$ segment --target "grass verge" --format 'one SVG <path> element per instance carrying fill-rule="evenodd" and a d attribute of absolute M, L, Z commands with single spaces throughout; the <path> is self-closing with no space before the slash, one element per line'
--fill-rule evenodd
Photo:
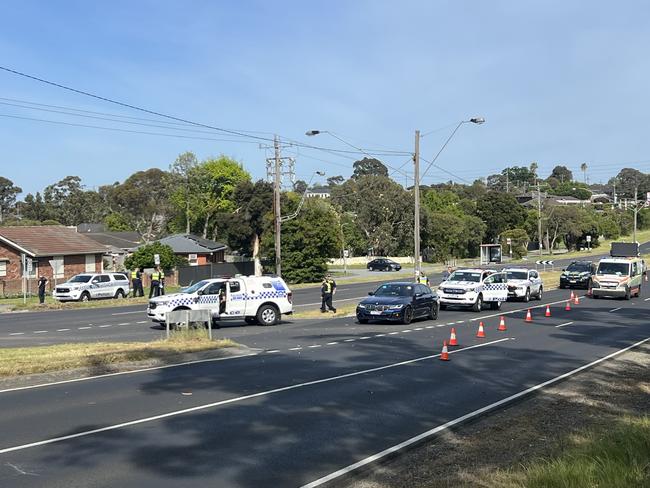
<path fill-rule="evenodd" d="M 313 310 L 309 310 L 297 312 L 294 312 L 291 316 L 291 318 L 296 319 L 318 319 L 322 318 L 325 319 L 335 317 L 344 317 L 351 314 L 355 313 L 356 307 L 356 303 L 343 305 L 344 306 L 337 306 L 334 300 L 337 311 L 336 313 L 328 312 L 322 313 L 319 308 Z"/>
<path fill-rule="evenodd" d="M 64 344 L 48 346 L 0 349 L 0 376 L 15 376 L 90 367 L 94 370 L 107 370 L 116 364 L 152 360 L 168 361 L 186 353 L 193 353 L 230 347 L 236 347 L 236 343 L 228 339 L 208 340 L 207 331 L 186 330 L 176 332 L 168 339 L 144 343 L 108 343 Z"/>
<path fill-rule="evenodd" d="M 494 475 L 495 486 L 505 487 L 548 488 L 635 487 L 650 487 L 650 416 L 623 417 L 610 429 L 592 429 L 572 437 L 563 451 L 555 456 L 528 463 L 517 469 L 498 473 Z"/>

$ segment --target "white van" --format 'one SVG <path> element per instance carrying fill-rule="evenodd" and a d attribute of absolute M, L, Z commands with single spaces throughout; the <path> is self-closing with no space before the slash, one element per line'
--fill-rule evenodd
<path fill-rule="evenodd" d="M 225 320 L 234 319 L 245 320 L 248 324 L 275 325 L 280 321 L 282 314 L 287 315 L 293 313 L 292 302 L 292 293 L 282 278 L 273 276 L 265 276 L 259 277 L 250 276 L 246 277 L 224 278 L 209 279 L 200 281 L 179 293 L 152 298 L 149 302 L 147 313 L 151 320 L 158 323 L 165 323 L 167 312 L 182 310 L 210 310 L 213 320 Z"/>

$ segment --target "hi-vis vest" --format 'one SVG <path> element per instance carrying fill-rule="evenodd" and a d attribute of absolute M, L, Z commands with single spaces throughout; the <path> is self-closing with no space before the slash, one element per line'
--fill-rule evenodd
<path fill-rule="evenodd" d="M 418 282 L 421 284 L 427 284 L 428 280 L 426 276 L 423 275 L 418 278 Z"/>
<path fill-rule="evenodd" d="M 160 281 L 160 275 L 162 275 L 158 272 L 153 272 L 152 275 L 152 281 Z"/>
<path fill-rule="evenodd" d="M 134 279 L 138 279 L 138 271 L 136 270 L 131 272 L 131 278 Z"/>
<path fill-rule="evenodd" d="M 329 280 L 326 280 L 323 284 L 322 289 L 323 293 L 332 293 L 333 286 L 333 282 Z"/>

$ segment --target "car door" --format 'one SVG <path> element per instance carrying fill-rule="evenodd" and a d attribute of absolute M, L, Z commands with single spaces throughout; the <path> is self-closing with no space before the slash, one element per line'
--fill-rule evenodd
<path fill-rule="evenodd" d="M 539 291 L 541 286 L 542 286 L 542 281 L 537 271 L 533 270 L 529 271 L 529 280 L 531 284 L 531 294 L 536 296 L 539 295 Z"/>
<path fill-rule="evenodd" d="M 217 282 L 214 282 L 205 287 L 197 298 L 196 300 L 197 304 L 196 309 L 210 310 L 213 317 L 220 315 L 220 295 L 225 287 L 225 282 L 221 281 Z"/>
<path fill-rule="evenodd" d="M 427 315 L 430 309 L 433 302 L 433 296 L 431 290 L 426 286 L 418 283 L 416 290 L 417 295 L 416 298 L 416 305 L 417 315 L 420 316 Z"/>
<path fill-rule="evenodd" d="M 486 278 L 483 283 L 483 300 L 486 302 L 503 302 L 507 301 L 507 281 L 505 273 L 494 273 Z"/>
<path fill-rule="evenodd" d="M 91 278 L 89 290 L 88 290 L 92 299 L 101 298 L 101 279 L 99 275 L 96 275 Z"/>
<path fill-rule="evenodd" d="M 227 287 L 226 315 L 237 317 L 242 317 L 246 316 L 246 303 L 244 289 L 244 283 L 240 280 L 231 280 L 227 282 L 228 289 Z"/>

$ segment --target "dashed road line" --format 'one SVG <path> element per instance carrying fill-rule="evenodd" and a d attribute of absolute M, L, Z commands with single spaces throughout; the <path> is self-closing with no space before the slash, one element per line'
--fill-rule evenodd
<path fill-rule="evenodd" d="M 139 321 L 135 323 L 139 324 L 144 324 L 148 322 L 149 321 Z"/>
<path fill-rule="evenodd" d="M 62 332 L 71 330 L 68 328 L 64 328 L 62 329 L 57 329 L 57 332 Z"/>
<path fill-rule="evenodd" d="M 357 340 L 354 338 L 348 338 L 350 339 L 346 339 L 342 342 L 353 342 Z"/>
<path fill-rule="evenodd" d="M 321 345 L 320 345 L 316 344 L 318 345 L 313 345 L 307 346 L 310 348 L 319 348 L 323 346 Z"/>
<path fill-rule="evenodd" d="M 19 332 L 15 333 L 10 333 L 9 335 L 11 336 L 24 335 L 24 332 Z"/>
<path fill-rule="evenodd" d="M 279 350 L 275 349 L 277 350 L 271 350 L 265 351 L 270 354 L 273 353 L 278 353 L 281 351 Z"/>
<path fill-rule="evenodd" d="M 414 328 L 413 330 L 418 331 L 420 331 L 424 329 L 421 327 L 416 327 L 418 328 Z"/>
<path fill-rule="evenodd" d="M 429 325 L 424 328 L 429 329 L 431 329 L 435 327 L 437 327 L 433 325 Z"/>
<path fill-rule="evenodd" d="M 83 327 L 78 327 L 78 330 L 83 330 L 90 329 L 93 327 L 87 326 Z"/>
<path fill-rule="evenodd" d="M 119 323 L 118 325 L 120 326 L 129 325 L 131 324 L 129 323 Z M 100 327 L 102 327 L 101 325 Z"/>
<path fill-rule="evenodd" d="M 366 340 L 372 338 L 369 336 L 363 336 L 358 339 L 360 340 Z"/>
<path fill-rule="evenodd" d="M 402 333 L 406 333 L 411 332 L 411 329 L 406 329 L 401 331 Z"/>
<path fill-rule="evenodd" d="M 650 296 L 649 298 L 645 298 L 644 301 L 650 301 Z"/>
<path fill-rule="evenodd" d="M 387 335 L 395 335 L 400 333 L 398 332 L 394 331 L 396 332 L 391 332 Z"/>
<path fill-rule="evenodd" d="M 34 334 L 39 334 L 46 333 L 49 331 L 45 330 L 40 330 L 38 331 L 33 331 Z"/>
<path fill-rule="evenodd" d="M 456 324 L 461 324 L 465 322 L 461 320 L 459 321 L 457 321 Z"/>
<path fill-rule="evenodd" d="M 557 328 L 558 328 L 570 325 L 574 323 L 575 322 L 569 321 L 571 322 L 568 322 L 554 326 Z"/>
<path fill-rule="evenodd" d="M 104 328 L 113 326 L 111 325 L 113 324 L 109 324 L 105 325 L 103 325 L 97 326 L 100 328 Z"/>
<path fill-rule="evenodd" d="M 325 345 L 336 345 L 340 343 L 335 341 L 333 342 L 329 342 Z"/>
<path fill-rule="evenodd" d="M 624 307 L 619 307 L 609 310 L 610 314 L 612 312 L 615 312 L 622 309 Z"/>
<path fill-rule="evenodd" d="M 374 335 L 374 337 L 383 337 L 387 335 L 383 333 L 378 334 Z"/>
<path fill-rule="evenodd" d="M 303 348 L 301 347 L 296 347 L 288 349 L 291 351 L 295 351 L 300 350 Z"/>

